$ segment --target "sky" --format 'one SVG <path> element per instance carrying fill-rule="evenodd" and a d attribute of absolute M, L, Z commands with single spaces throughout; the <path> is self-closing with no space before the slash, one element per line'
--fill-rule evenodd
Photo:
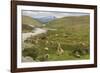
<path fill-rule="evenodd" d="M 57 18 L 60 18 L 68 16 L 79 16 L 90 15 L 87 13 L 82 13 L 68 12 L 57 12 L 51 11 L 53 12 L 49 11 L 41 11 L 27 10 L 22 10 L 22 15 L 27 16 L 33 17 L 37 17 L 40 18 L 38 17 L 42 18 L 41 17 L 54 16 Z"/>

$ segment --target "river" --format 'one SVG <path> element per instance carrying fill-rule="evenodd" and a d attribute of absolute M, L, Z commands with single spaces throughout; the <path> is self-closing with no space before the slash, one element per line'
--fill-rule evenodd
<path fill-rule="evenodd" d="M 46 31 L 48 30 L 41 28 L 36 28 L 31 31 L 33 32 L 23 33 L 22 34 L 22 39 L 23 41 L 30 37 L 30 36 L 34 36 L 44 33 L 48 32 Z"/>

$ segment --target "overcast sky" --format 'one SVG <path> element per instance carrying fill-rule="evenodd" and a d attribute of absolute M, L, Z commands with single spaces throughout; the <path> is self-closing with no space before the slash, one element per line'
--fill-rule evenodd
<path fill-rule="evenodd" d="M 22 10 L 22 15 L 33 17 L 41 17 L 39 18 L 49 16 L 55 16 L 56 18 L 60 18 L 68 16 L 77 16 L 90 15 L 87 13 L 82 13 L 68 12 L 58 12 L 44 11 L 36 11 L 32 10 L 34 11 L 30 10 L 31 11 L 27 10 Z"/>

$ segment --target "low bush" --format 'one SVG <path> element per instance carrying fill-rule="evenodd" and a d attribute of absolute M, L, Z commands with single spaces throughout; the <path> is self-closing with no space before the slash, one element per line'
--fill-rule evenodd
<path fill-rule="evenodd" d="M 33 60 L 37 60 L 36 59 L 38 55 L 38 53 L 39 53 L 37 48 L 31 47 L 33 48 L 26 48 L 22 51 L 23 53 L 24 58 L 25 56 L 29 56 L 33 58 Z"/>

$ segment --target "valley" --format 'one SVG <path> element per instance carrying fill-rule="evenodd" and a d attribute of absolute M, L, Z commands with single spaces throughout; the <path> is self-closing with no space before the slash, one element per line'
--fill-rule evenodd
<path fill-rule="evenodd" d="M 71 16 L 60 18 L 51 17 L 52 18 L 47 20 L 50 20 L 47 22 L 46 23 L 44 19 L 43 22 L 38 20 L 31 17 L 26 16 L 22 16 L 22 56 L 24 57 L 28 57 L 32 58 L 35 62 L 46 61 L 53 61 L 70 60 L 79 60 L 88 59 L 90 58 L 89 51 L 89 33 L 89 16 Z M 21 60 L 24 62 L 27 62 L 25 61 Z"/>

